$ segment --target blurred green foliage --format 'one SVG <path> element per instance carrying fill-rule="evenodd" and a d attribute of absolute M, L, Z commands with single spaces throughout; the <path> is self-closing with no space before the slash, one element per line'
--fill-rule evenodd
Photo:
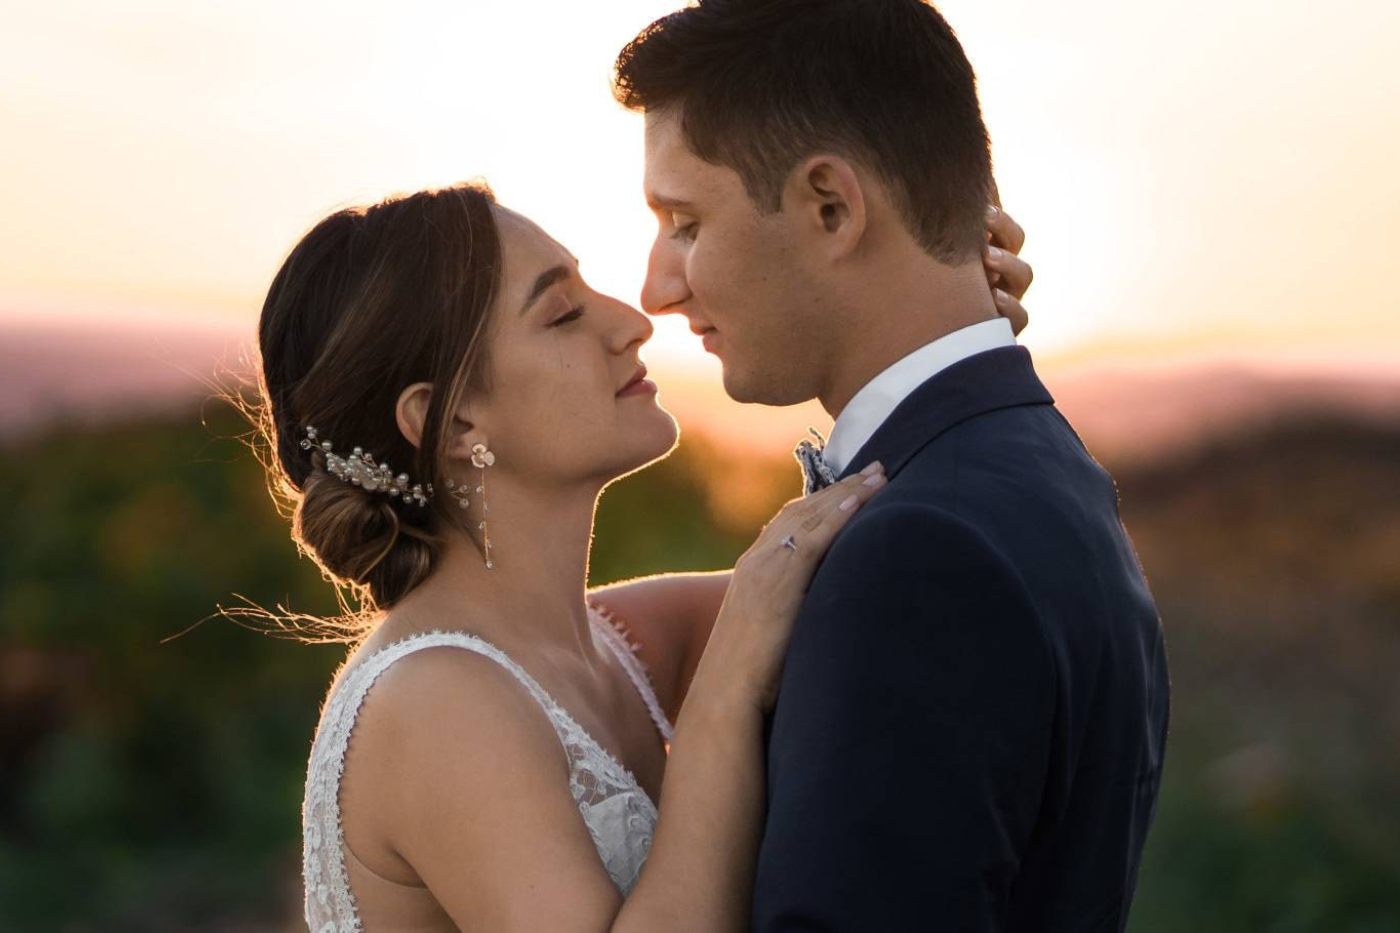
<path fill-rule="evenodd" d="M 262 637 L 217 616 L 185 632 L 238 594 L 264 606 L 327 614 L 336 609 L 329 587 L 295 549 L 264 491 L 259 467 L 234 436 L 243 428 L 232 412 L 210 407 L 207 427 L 197 417 L 92 425 L 58 425 L 0 448 L 0 536 L 0 930 L 297 930 L 300 916 L 300 799 L 307 753 L 323 691 L 344 650 Z M 1189 457 L 1119 477 L 1124 512 L 1164 614 L 1174 681 L 1173 725 L 1164 787 L 1130 926 L 1131 931 L 1376 931 L 1398 929 L 1400 914 L 1400 693 L 1392 673 L 1400 662 L 1400 504 L 1400 432 L 1331 422 L 1296 425 L 1218 444 Z M 687 435 L 675 456 L 610 488 L 598 516 L 593 582 L 664 570 L 725 567 L 748 545 L 762 517 L 799 490 L 795 464 L 781 452 L 760 468 Z M 743 469 L 747 511 L 719 514 L 717 477 Z"/>

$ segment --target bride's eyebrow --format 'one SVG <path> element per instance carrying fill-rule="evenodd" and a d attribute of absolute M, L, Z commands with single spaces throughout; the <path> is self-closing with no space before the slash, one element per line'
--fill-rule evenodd
<path fill-rule="evenodd" d="M 556 265 L 546 270 L 537 277 L 520 311 L 520 315 L 524 315 L 533 304 L 552 286 L 568 279 L 574 274 L 579 265 L 579 260 L 570 253 L 568 253 L 573 262 L 573 267 L 563 264 Z"/>
<path fill-rule="evenodd" d="M 537 277 L 520 311 L 521 315 L 525 314 L 529 309 L 550 287 L 569 278 L 574 273 L 570 267 L 563 264 L 559 264 L 550 268 Z"/>

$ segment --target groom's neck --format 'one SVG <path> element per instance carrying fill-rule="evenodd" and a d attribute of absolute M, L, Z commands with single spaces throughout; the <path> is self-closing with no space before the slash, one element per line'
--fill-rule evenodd
<path fill-rule="evenodd" d="M 846 306 L 850 317 L 841 346 L 834 348 L 827 365 L 826 387 L 818 397 L 824 408 L 834 420 L 861 388 L 891 365 L 924 345 L 955 331 L 999 316 L 980 259 L 954 267 L 938 263 L 922 253 L 916 257 L 897 257 L 892 261 L 862 271 L 861 281 L 855 283 Z"/>

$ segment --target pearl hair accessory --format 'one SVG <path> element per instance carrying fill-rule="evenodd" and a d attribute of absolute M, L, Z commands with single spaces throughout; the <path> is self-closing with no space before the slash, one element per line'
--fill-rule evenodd
<path fill-rule="evenodd" d="M 331 440 L 319 440 L 316 428 L 309 425 L 306 429 L 306 438 L 300 441 L 301 448 L 307 451 L 319 446 L 325 456 L 327 470 L 344 481 L 360 487 L 371 493 L 382 492 L 393 498 L 402 498 L 405 503 L 412 502 L 421 507 L 426 505 L 433 492 L 431 483 L 425 487 L 421 484 L 409 485 L 409 476 L 405 473 L 394 475 L 388 462 L 376 463 L 373 455 L 356 446 L 348 458 L 333 453 Z"/>
<path fill-rule="evenodd" d="M 450 493 L 461 509 L 465 510 L 469 507 L 470 501 L 467 484 L 458 484 L 451 476 L 445 477 L 445 484 Z"/>

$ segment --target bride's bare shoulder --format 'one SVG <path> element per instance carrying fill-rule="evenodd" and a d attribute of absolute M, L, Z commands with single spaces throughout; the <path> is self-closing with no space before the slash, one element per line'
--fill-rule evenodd
<path fill-rule="evenodd" d="M 347 748 L 340 788 L 342 822 L 347 845 L 371 868 L 395 880 L 403 880 L 403 861 L 398 855 L 410 839 L 428 829 L 416 816 L 424 800 L 443 800 L 442 810 L 495 796 L 502 790 L 501 775 L 521 770 L 555 772 L 566 782 L 566 763 L 548 719 L 506 668 L 477 652 L 447 645 L 420 647 L 394 660 L 374 679 L 361 702 Z M 356 664 L 373 663 L 373 655 L 395 644 L 375 649 L 367 643 L 370 653 L 351 660 Z"/>
<path fill-rule="evenodd" d="M 412 640 L 393 643 L 377 651 L 393 650 L 397 644 L 414 648 L 396 659 L 380 672 L 364 697 L 352 736 L 351 749 L 373 745 L 378 752 L 409 754 L 421 749 L 440 754 L 440 744 L 471 740 L 478 744 L 503 739 L 534 738 L 557 751 L 557 740 L 547 718 L 523 684 L 500 662 L 482 653 L 450 643 L 434 644 L 430 635 L 421 646 L 412 646 Z M 371 654 L 354 663 L 373 663 Z"/>
<path fill-rule="evenodd" d="M 365 697 L 347 752 L 340 796 L 345 843 L 363 863 L 394 881 L 425 884 L 460 926 L 468 919 L 519 911 L 523 891 L 548 889 L 561 875 L 573 878 L 572 892 L 587 891 L 595 910 L 605 911 L 616 893 L 601 866 L 570 791 L 567 757 L 549 719 L 526 688 L 501 664 L 476 652 L 448 646 L 423 647 L 395 660 L 375 681 Z M 538 865 L 540 840 L 547 841 L 555 856 Z M 499 886 L 485 883 L 488 878 L 504 879 Z M 473 885 L 462 885 L 463 878 L 477 879 Z"/>

